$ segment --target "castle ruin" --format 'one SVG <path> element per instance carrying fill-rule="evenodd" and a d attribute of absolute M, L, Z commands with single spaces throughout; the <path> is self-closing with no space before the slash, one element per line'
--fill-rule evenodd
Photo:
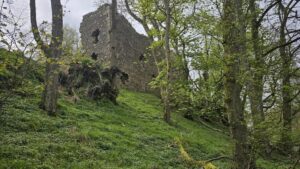
<path fill-rule="evenodd" d="M 101 6 L 95 11 L 85 15 L 81 24 L 80 29 L 82 44 L 88 55 L 99 62 L 106 67 L 110 67 L 115 66 L 129 75 L 129 79 L 125 87 L 126 88 L 137 91 L 150 92 L 152 91 L 149 85 L 148 85 L 157 74 L 156 64 L 153 58 L 147 54 L 147 48 L 149 47 L 150 43 L 149 39 L 145 36 L 137 33 L 132 26 L 124 16 L 118 13 L 114 17 L 113 14 L 111 5 L 107 4 Z"/>

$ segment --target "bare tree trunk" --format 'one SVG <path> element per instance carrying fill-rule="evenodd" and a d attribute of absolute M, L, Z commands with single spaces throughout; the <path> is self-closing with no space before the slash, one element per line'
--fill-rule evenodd
<path fill-rule="evenodd" d="M 110 15 L 111 18 L 110 29 L 109 35 L 110 39 L 110 45 L 111 57 L 113 60 L 117 59 L 117 54 L 116 49 L 117 51 L 116 46 L 117 48 L 116 36 L 115 38 L 116 34 L 115 35 L 117 27 L 116 21 L 117 23 L 117 0 L 112 0 Z"/>
<path fill-rule="evenodd" d="M 170 0 L 164 0 L 165 9 L 166 15 L 166 21 L 165 40 L 165 52 L 166 70 L 166 85 L 164 95 L 164 120 L 168 123 L 172 122 L 171 121 L 171 117 L 170 98 L 170 59 L 171 55 L 170 46 L 170 38 L 171 20 L 171 15 Z"/>
<path fill-rule="evenodd" d="M 52 16 L 52 33 L 51 42 L 49 46 L 42 41 L 38 28 L 36 18 L 36 7 L 35 0 L 30 0 L 31 22 L 33 35 L 38 45 L 43 51 L 47 58 L 46 68 L 45 81 L 45 86 L 42 98 L 42 102 L 41 105 L 43 109 L 47 111 L 49 115 L 56 115 L 57 108 L 58 88 L 58 84 L 59 64 L 58 66 L 57 61 L 62 54 L 63 27 L 63 11 L 62 6 L 60 0 L 51 0 Z"/>
<path fill-rule="evenodd" d="M 246 34 L 243 11 L 242 6 L 243 2 L 240 0 L 225 0 L 223 9 L 224 11 L 223 17 L 224 39 L 225 68 L 225 102 L 229 119 L 231 132 L 234 142 L 233 163 L 231 169 L 246 169 L 255 168 L 255 165 L 253 166 L 250 154 L 251 154 L 250 147 L 248 143 L 248 134 L 246 122 L 244 116 L 244 112 L 242 102 L 240 96 L 242 88 L 242 84 L 240 84 L 240 78 L 241 66 L 243 61 L 246 56 Z"/>
<path fill-rule="evenodd" d="M 115 29 L 116 23 L 117 8 L 117 0 L 112 0 L 111 10 L 112 20 L 112 24 L 111 28 L 112 30 Z"/>

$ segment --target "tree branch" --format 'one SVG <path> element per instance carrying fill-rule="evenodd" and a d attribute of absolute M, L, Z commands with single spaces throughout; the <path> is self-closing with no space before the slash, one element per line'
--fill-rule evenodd
<path fill-rule="evenodd" d="M 132 17 L 138 22 L 142 25 L 145 30 L 147 34 L 151 39 L 153 42 L 154 40 L 153 36 L 149 35 L 150 29 L 146 22 L 146 18 L 144 17 L 143 19 L 139 17 L 131 10 L 128 0 L 125 0 L 125 5 L 128 12 L 131 17 Z"/>
<path fill-rule="evenodd" d="M 264 53 L 263 56 L 266 56 L 279 48 L 288 46 L 289 45 L 298 41 L 299 39 L 300 41 L 300 37 L 297 38 L 288 42 L 287 43 L 276 46 Z"/>
<path fill-rule="evenodd" d="M 145 22 L 140 18 L 131 10 L 128 0 L 125 0 L 125 5 L 128 12 L 133 18 L 141 24 L 142 24 Z"/>
<path fill-rule="evenodd" d="M 276 1 L 276 2 L 270 5 L 262 14 L 257 21 L 257 23 L 259 26 L 262 22 L 267 13 L 275 6 L 280 2 L 278 1 Z"/>
<path fill-rule="evenodd" d="M 47 47 L 43 41 L 40 35 L 37 23 L 36 16 L 36 5 L 35 0 L 30 0 L 30 13 L 31 23 L 31 27 L 33 34 L 34 38 L 38 45 L 43 51 L 44 52 L 48 51 L 47 50 Z"/>
<path fill-rule="evenodd" d="M 298 97 L 296 96 L 299 96 L 300 94 L 300 90 L 288 101 L 291 102 Z"/>

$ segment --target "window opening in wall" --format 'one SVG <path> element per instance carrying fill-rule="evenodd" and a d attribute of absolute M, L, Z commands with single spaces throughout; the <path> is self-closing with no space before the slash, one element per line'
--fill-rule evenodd
<path fill-rule="evenodd" d="M 92 33 L 92 37 L 94 38 L 94 42 L 95 44 L 98 43 L 99 40 L 98 37 L 100 33 L 100 30 L 98 29 L 94 30 Z"/>
<path fill-rule="evenodd" d="M 92 53 L 91 57 L 92 57 L 93 60 L 97 60 L 98 56 L 96 53 Z"/>
<path fill-rule="evenodd" d="M 139 57 L 139 61 L 145 61 L 145 57 L 142 53 Z"/>

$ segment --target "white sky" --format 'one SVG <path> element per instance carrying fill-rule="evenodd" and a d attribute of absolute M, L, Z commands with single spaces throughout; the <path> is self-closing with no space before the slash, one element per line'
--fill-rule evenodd
<path fill-rule="evenodd" d="M 98 7 L 94 4 L 95 0 L 61 0 L 63 5 L 65 6 L 64 10 L 66 11 L 64 18 L 64 22 L 65 26 L 66 24 L 74 28 L 79 32 L 80 23 L 81 23 L 83 15 L 96 10 Z M 50 0 L 36 0 L 37 16 L 38 23 L 42 23 L 40 22 L 47 20 L 45 21 L 51 22 L 51 5 Z M 27 24 L 26 25 L 30 26 L 29 0 L 14 0 L 14 4 L 15 3 L 13 7 L 17 14 L 22 12 L 22 15 L 24 20 Z M 139 33 L 144 33 L 143 27 L 135 22 L 133 24 Z"/>

